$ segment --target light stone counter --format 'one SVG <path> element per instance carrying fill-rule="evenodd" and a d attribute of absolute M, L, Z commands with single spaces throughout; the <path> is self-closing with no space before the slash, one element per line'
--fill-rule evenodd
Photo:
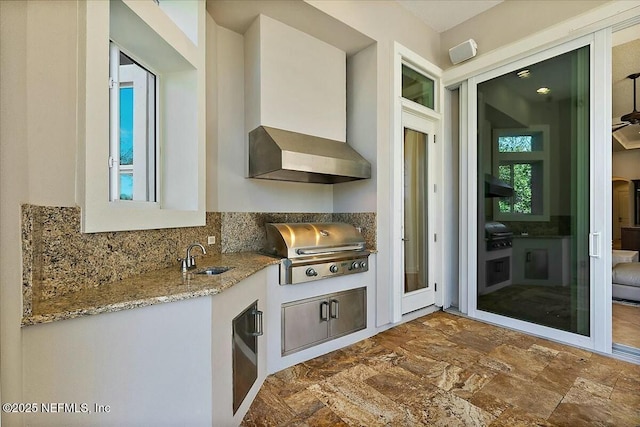
<path fill-rule="evenodd" d="M 43 300 L 33 299 L 32 314 L 22 318 L 22 326 L 44 323 L 90 315 L 111 312 L 204 296 L 213 295 L 220 293 L 267 266 L 280 263 L 279 259 L 252 252 L 242 252 L 211 255 L 197 258 L 198 266 L 194 271 L 184 274 L 180 271 L 178 264 L 172 267 L 130 277 L 119 281 L 84 289 Z M 195 274 L 194 272 L 210 266 L 234 267 L 227 272 L 217 275 Z"/>

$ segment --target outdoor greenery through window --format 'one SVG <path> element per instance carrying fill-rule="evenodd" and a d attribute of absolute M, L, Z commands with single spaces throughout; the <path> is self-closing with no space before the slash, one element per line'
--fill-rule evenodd
<path fill-rule="evenodd" d="M 544 194 L 545 190 L 545 184 L 548 165 L 546 161 L 548 155 L 545 143 L 545 131 L 537 128 L 533 127 L 521 129 L 506 129 L 496 130 L 494 134 L 494 154 L 493 175 L 513 188 L 513 196 L 497 199 L 497 205 L 498 213 L 503 220 L 517 217 L 521 220 L 531 219 L 545 215 L 545 199 L 549 196 Z"/>
<path fill-rule="evenodd" d="M 514 194 L 512 197 L 500 198 L 499 205 L 500 212 L 507 213 L 532 214 L 532 165 L 528 163 L 521 163 L 519 164 L 503 164 L 499 166 L 499 179 L 508 183 L 514 188 Z"/>
<path fill-rule="evenodd" d="M 532 165 L 529 163 L 509 163 L 499 165 L 499 179 L 510 184 L 514 189 L 514 195 L 511 197 L 499 199 L 499 206 L 500 212 L 526 214 L 531 214 L 532 178 Z M 518 135 L 514 136 L 502 136 L 498 138 L 498 152 L 503 153 L 531 152 L 533 138 L 529 135 Z"/>
<path fill-rule="evenodd" d="M 498 148 L 499 152 L 531 152 L 533 139 L 531 135 L 521 135 L 517 136 L 502 136 L 498 138 Z"/>

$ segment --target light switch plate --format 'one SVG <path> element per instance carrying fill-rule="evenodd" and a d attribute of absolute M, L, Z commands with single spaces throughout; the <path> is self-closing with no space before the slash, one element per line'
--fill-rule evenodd
<path fill-rule="evenodd" d="M 214 236 L 208 236 L 207 241 L 208 245 L 212 245 L 216 243 L 216 237 Z"/>

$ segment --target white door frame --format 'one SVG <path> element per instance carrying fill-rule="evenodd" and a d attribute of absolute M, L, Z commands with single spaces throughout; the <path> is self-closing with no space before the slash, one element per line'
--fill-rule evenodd
<path fill-rule="evenodd" d="M 402 253 L 400 264 L 403 266 L 400 286 L 401 290 L 401 311 L 403 315 L 435 303 L 435 286 L 434 273 L 437 267 L 437 241 L 432 237 L 434 233 L 433 226 L 435 222 L 435 213 L 437 206 L 434 206 L 437 193 L 433 187 L 436 165 L 434 161 L 435 150 L 438 121 L 432 118 L 419 114 L 414 109 L 403 107 L 402 115 L 403 141 L 401 145 L 400 159 L 404 160 L 404 150 L 405 146 L 404 139 L 404 129 L 410 129 L 427 135 L 427 196 L 427 210 L 428 236 L 426 236 L 428 248 L 427 273 L 428 287 L 407 293 L 404 292 L 406 261 L 406 251 L 404 247 L 404 240 L 408 237 L 412 238 L 416 236 L 408 236 L 405 230 L 406 226 L 404 222 L 405 214 L 405 208 L 404 197 L 401 203 L 401 218 L 403 219 L 401 227 L 401 234 L 403 242 Z M 405 186 L 405 165 L 403 160 L 400 176 L 400 186 L 403 197 Z"/>
<path fill-rule="evenodd" d="M 392 153 L 391 212 L 391 250 L 392 260 L 391 275 L 392 279 L 391 294 L 391 322 L 396 323 L 402 321 L 402 305 L 404 282 L 403 236 L 402 232 L 403 216 L 403 190 L 402 186 L 403 160 L 403 114 L 409 113 L 415 116 L 432 122 L 437 136 L 443 134 L 442 112 L 443 108 L 443 88 L 441 82 L 442 70 L 417 54 L 396 42 L 393 51 L 392 87 L 393 91 Z M 402 67 L 403 63 L 434 80 L 434 110 L 430 109 L 402 97 Z M 443 170 L 443 154 L 441 138 L 438 138 L 429 164 L 434 166 L 429 172 L 435 189 L 442 188 Z M 431 232 L 442 237 L 443 200 L 442 193 L 435 191 L 432 201 L 433 205 L 432 214 Z M 430 263 L 430 277 L 434 283 L 442 283 L 442 259 L 435 257 Z M 442 307 L 443 286 L 435 285 L 435 304 Z M 442 238 L 433 246 L 433 254 L 441 254 Z"/>
<path fill-rule="evenodd" d="M 467 102 L 461 109 L 461 123 L 467 126 L 467 137 L 461 140 L 460 157 L 461 187 L 466 187 L 467 191 L 461 191 L 460 208 L 461 218 L 460 243 L 460 261 L 467 260 L 461 269 L 466 269 L 466 277 L 461 279 L 461 293 L 467 297 L 460 309 L 472 317 L 574 345 L 607 353 L 611 353 L 611 252 L 605 242 L 611 241 L 611 209 L 598 209 L 598 206 L 611 206 L 611 162 L 610 129 L 611 105 L 606 100 L 611 100 L 611 58 L 611 31 L 609 27 L 593 33 L 520 58 L 471 77 L 461 87 Z M 472 130 L 477 128 L 477 98 L 476 85 L 481 82 L 539 61 L 553 57 L 585 45 L 590 45 L 590 233 L 598 233 L 599 238 L 593 244 L 590 273 L 590 336 L 586 337 L 477 310 L 477 279 L 475 273 L 477 269 L 477 155 L 477 142 L 475 134 Z M 597 85 L 593 82 L 607 82 Z"/>

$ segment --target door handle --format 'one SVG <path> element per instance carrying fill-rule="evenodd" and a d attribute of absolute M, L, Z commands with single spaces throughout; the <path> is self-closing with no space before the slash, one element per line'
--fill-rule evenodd
<path fill-rule="evenodd" d="M 329 304 L 327 301 L 323 301 L 320 305 L 320 319 L 323 321 L 328 321 L 329 319 Z"/>
<path fill-rule="evenodd" d="M 255 316 L 255 327 L 254 332 L 251 333 L 252 336 L 262 336 L 263 334 L 263 312 L 256 309 L 253 309 L 251 313 Z"/>
<path fill-rule="evenodd" d="M 338 319 L 339 317 L 339 301 L 333 298 L 330 302 L 330 317 L 334 319 Z"/>
<path fill-rule="evenodd" d="M 589 256 L 595 258 L 601 258 L 601 233 L 599 232 L 589 233 Z"/>

